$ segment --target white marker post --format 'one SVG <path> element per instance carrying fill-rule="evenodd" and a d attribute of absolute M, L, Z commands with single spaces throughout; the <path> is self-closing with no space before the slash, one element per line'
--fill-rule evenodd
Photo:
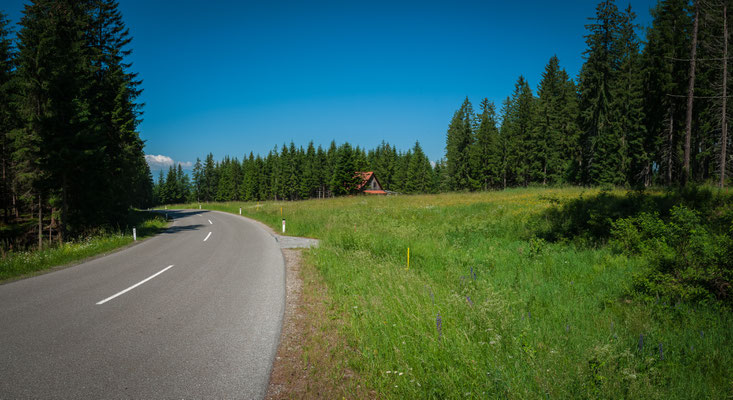
<path fill-rule="evenodd" d="M 201 204 L 199 204 L 199 209 L 201 209 Z"/>
<path fill-rule="evenodd" d="M 286 220 L 284 219 L 282 219 L 282 233 L 285 233 L 286 229 Z"/>
<path fill-rule="evenodd" d="M 133 240 L 136 241 L 136 228 L 133 228 L 132 230 L 133 236 Z"/>
<path fill-rule="evenodd" d="M 242 209 L 240 206 L 239 211 L 239 215 L 242 215 Z"/>

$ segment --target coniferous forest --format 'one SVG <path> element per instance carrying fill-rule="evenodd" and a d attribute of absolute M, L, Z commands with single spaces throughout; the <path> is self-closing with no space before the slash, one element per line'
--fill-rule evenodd
<path fill-rule="evenodd" d="M 2 178 L 0 198 L 3 222 L 23 233 L 35 224 L 40 246 L 44 233 L 66 240 L 99 226 L 114 226 L 126 218 L 131 206 L 146 207 L 152 199 L 152 178 L 143 153 L 143 143 L 137 131 L 141 111 L 136 100 L 140 92 L 139 82 L 124 59 L 129 53 L 130 37 L 115 2 L 111 0 L 67 1 L 35 0 L 26 5 L 14 43 L 10 38 L 12 28 L 4 14 L 0 14 L 0 155 Z"/>
<path fill-rule="evenodd" d="M 642 38 L 632 8 L 620 9 L 613 0 L 599 2 L 595 14 L 586 26 L 584 64 L 577 78 L 572 77 L 563 69 L 557 56 L 550 57 L 534 92 L 524 76 L 518 78 L 513 92 L 502 102 L 500 111 L 489 99 L 482 100 L 477 111 L 467 97 L 452 117 L 447 131 L 445 158 L 431 166 L 418 144 L 404 154 L 384 142 L 373 151 L 332 143 L 328 150 L 283 145 L 263 157 L 251 154 L 242 161 L 228 157 L 217 164 L 210 154 L 203 163 L 198 159 L 191 179 L 172 167 L 155 188 L 155 202 L 230 200 L 301 199 L 346 194 L 353 185 L 351 171 L 374 170 L 385 189 L 402 193 L 427 193 L 468 190 L 473 191 L 532 185 L 611 185 L 627 187 L 676 186 L 691 183 L 725 186 L 730 178 L 731 142 L 727 135 L 729 38 L 729 2 L 724 0 L 662 0 L 653 11 L 653 22 Z"/>
<path fill-rule="evenodd" d="M 327 148 L 311 143 L 305 148 L 293 144 L 277 146 L 265 156 L 251 153 L 216 161 L 211 154 L 196 163 L 190 175 L 175 165 L 153 182 L 137 129 L 141 116 L 140 81 L 125 58 L 130 52 L 131 37 L 113 0 L 33 0 L 26 6 L 16 34 L 3 15 L 0 24 L 0 131 L 2 172 L 2 213 L 5 224 L 34 222 L 37 232 L 52 230 L 61 238 L 71 237 L 91 228 L 119 223 L 129 208 L 188 201 L 265 200 L 295 200 L 351 194 L 358 183 L 354 171 L 374 171 L 385 189 L 403 194 L 484 190 L 533 185 L 610 185 L 626 187 L 681 186 L 692 184 L 728 185 L 732 155 L 728 129 L 729 0 L 662 0 L 652 12 L 652 26 L 638 27 L 633 9 L 620 9 L 613 0 L 601 1 L 586 26 L 584 63 L 577 77 L 568 74 L 557 57 L 550 58 L 535 89 L 523 76 L 519 76 L 512 92 L 499 106 L 484 98 L 476 110 L 467 97 L 448 123 L 445 157 L 431 164 L 418 142 L 406 152 L 384 142 L 372 150 L 332 142 Z"/>

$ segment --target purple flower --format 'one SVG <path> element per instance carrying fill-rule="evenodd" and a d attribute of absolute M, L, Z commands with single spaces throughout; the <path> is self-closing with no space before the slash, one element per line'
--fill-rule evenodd
<path fill-rule="evenodd" d="M 466 296 L 466 298 L 468 302 L 472 307 L 473 305 L 473 303 L 470 297 L 471 296 Z"/>
<path fill-rule="evenodd" d="M 436 326 L 439 336 L 439 338 L 442 337 L 442 319 L 439 312 L 438 314 L 437 312 L 436 321 Z"/>
<path fill-rule="evenodd" d="M 664 360 L 663 347 L 662 343 L 659 343 L 659 349 L 660 359 L 663 360 Z"/>
<path fill-rule="evenodd" d="M 473 267 L 470 268 L 471 274 L 471 275 L 474 281 L 476 280 L 476 274 L 474 272 Z"/>

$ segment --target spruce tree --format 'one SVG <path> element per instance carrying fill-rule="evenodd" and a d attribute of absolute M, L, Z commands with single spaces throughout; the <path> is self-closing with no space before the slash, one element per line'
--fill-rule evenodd
<path fill-rule="evenodd" d="M 433 191 L 433 185 L 434 181 L 433 172 L 430 162 L 420 146 L 419 142 L 416 142 L 410 158 L 407 172 L 406 187 L 406 191 L 409 193 L 429 193 Z"/>
<path fill-rule="evenodd" d="M 619 48 L 620 64 L 612 92 L 612 108 L 615 114 L 613 121 L 615 131 L 619 133 L 620 139 L 620 151 L 621 161 L 619 170 L 620 176 L 615 183 L 630 183 L 636 185 L 648 184 L 650 152 L 654 150 L 645 147 L 646 130 L 644 123 L 643 96 L 644 92 L 639 40 L 635 32 L 634 22 L 635 16 L 630 6 L 620 16 Z"/>
<path fill-rule="evenodd" d="M 481 102 L 481 113 L 479 117 L 479 125 L 473 145 L 470 152 L 471 170 L 471 185 L 473 190 L 487 190 L 499 182 L 500 161 L 499 140 L 499 132 L 497 126 L 495 105 L 486 98 Z"/>
<path fill-rule="evenodd" d="M 353 194 L 361 178 L 355 175 L 356 170 L 354 160 L 354 151 L 349 143 L 344 143 L 336 152 L 333 175 L 331 179 L 331 191 L 335 196 L 342 195 Z"/>
<path fill-rule="evenodd" d="M 587 48 L 584 54 L 585 62 L 580 72 L 581 124 L 583 135 L 583 181 L 588 184 L 616 184 L 623 183 L 621 145 L 621 136 L 614 125 L 613 94 L 617 70 L 620 62 L 620 15 L 613 0 L 604 0 L 597 6 L 596 15 L 586 27 L 589 33 L 585 36 Z"/>
<path fill-rule="evenodd" d="M 681 167 L 680 160 L 684 114 L 684 105 L 679 95 L 683 95 L 687 76 L 687 65 L 679 60 L 687 57 L 689 53 L 688 33 L 692 25 L 692 20 L 687 10 L 688 2 L 684 0 L 661 0 L 652 12 L 653 22 L 647 33 L 643 54 L 644 76 L 644 113 L 646 132 L 644 149 L 651 149 L 650 160 L 643 169 L 643 182 L 650 185 L 655 168 L 659 170 L 660 177 L 659 182 L 670 185 Z"/>
<path fill-rule="evenodd" d="M 15 106 L 17 96 L 15 74 L 15 55 L 13 49 L 8 19 L 4 13 L 0 10 L 0 167 L 2 178 L 0 185 L 0 199 L 4 222 L 9 223 L 12 184 L 13 180 L 13 164 L 11 158 L 13 151 L 12 147 L 11 132 L 19 126 L 18 112 Z"/>
<path fill-rule="evenodd" d="M 472 106 L 468 98 L 466 98 L 460 108 L 455 113 L 447 131 L 446 140 L 446 158 L 448 173 L 451 179 L 451 188 L 454 190 L 465 190 L 470 188 L 470 150 L 474 140 L 474 130 L 473 128 L 475 117 Z"/>
<path fill-rule="evenodd" d="M 506 100 L 503 109 L 503 116 L 500 145 L 502 157 L 502 186 L 513 185 L 528 185 L 530 178 L 530 161 L 528 154 L 530 148 L 531 134 L 534 124 L 534 115 L 535 101 L 530 88 L 524 77 L 520 76 L 517 81 L 512 96 Z"/>

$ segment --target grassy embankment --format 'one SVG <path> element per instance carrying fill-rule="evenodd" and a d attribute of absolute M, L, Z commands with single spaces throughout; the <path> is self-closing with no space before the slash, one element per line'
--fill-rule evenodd
<path fill-rule="evenodd" d="M 319 365 L 310 366 L 315 372 L 332 376 L 336 385 L 353 371 L 360 382 L 384 398 L 728 398 L 733 397 L 733 320 L 729 312 L 715 305 L 667 304 L 644 301 L 633 295 L 634 276 L 649 268 L 643 258 L 616 253 L 608 246 L 587 246 L 566 242 L 551 243 L 536 238 L 539 215 L 552 206 L 552 201 L 579 197 L 583 189 L 521 189 L 487 193 L 389 197 L 358 197 L 296 202 L 231 203 L 203 204 L 205 208 L 244 214 L 279 229 L 282 208 L 289 234 L 321 238 L 321 246 L 306 253 L 306 260 L 316 267 L 329 289 L 329 316 L 344 319 L 340 333 L 349 348 L 327 350 L 340 357 L 339 370 L 318 371 Z M 325 349 L 307 345 L 304 356 Z M 410 269 L 406 269 L 406 248 L 410 247 Z M 585 197 L 598 192 L 585 190 Z"/>
<path fill-rule="evenodd" d="M 167 227 L 168 223 L 160 215 L 143 211 L 131 211 L 127 226 L 117 231 L 101 231 L 85 238 L 67 242 L 62 244 L 54 243 L 41 250 L 21 251 L 17 252 L 9 251 L 0 260 L 0 282 L 15 278 L 34 274 L 54 267 L 76 262 L 120 248 L 133 242 L 132 233 L 132 227 L 136 227 L 137 237 L 141 239 L 154 235 Z"/>

